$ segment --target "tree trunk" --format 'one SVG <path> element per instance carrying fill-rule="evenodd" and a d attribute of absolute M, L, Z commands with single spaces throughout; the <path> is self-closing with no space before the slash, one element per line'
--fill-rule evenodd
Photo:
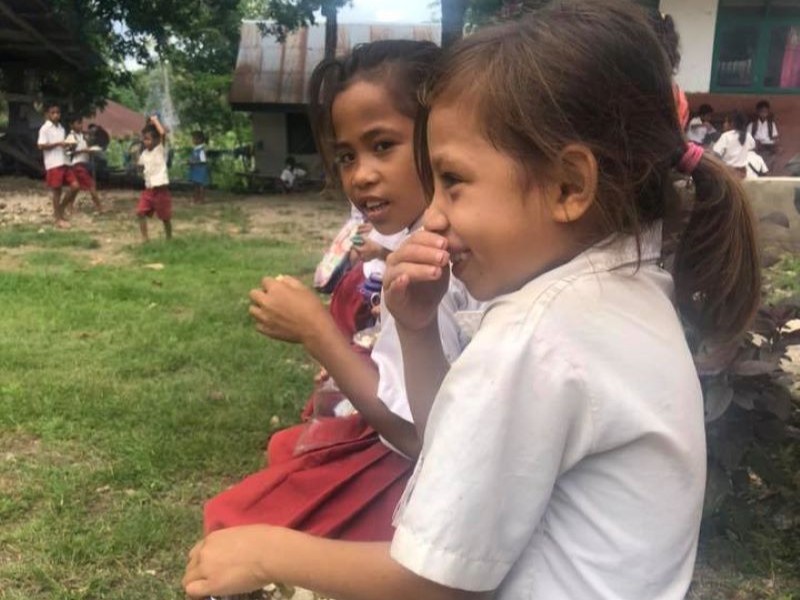
<path fill-rule="evenodd" d="M 322 3 L 322 13 L 326 20 L 325 29 L 325 50 L 324 55 L 325 59 L 331 59 L 335 58 L 336 52 L 338 31 L 337 12 L 337 8 L 335 0 L 328 0 Z"/>
<path fill-rule="evenodd" d="M 463 33 L 465 16 L 468 0 L 441 0 L 442 20 L 441 45 L 445 49 L 463 37 Z"/>

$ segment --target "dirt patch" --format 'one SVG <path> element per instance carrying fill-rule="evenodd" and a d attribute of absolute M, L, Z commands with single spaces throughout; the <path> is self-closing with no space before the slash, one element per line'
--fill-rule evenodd
<path fill-rule="evenodd" d="M 316 251 L 322 251 L 347 219 L 349 208 L 344 200 L 318 193 L 282 195 L 237 195 L 211 190 L 204 205 L 193 205 L 189 194 L 173 193 L 173 224 L 176 237 L 198 232 L 271 239 L 293 243 L 300 243 Z M 141 242 L 135 214 L 139 192 L 135 190 L 101 190 L 100 195 L 108 212 L 97 215 L 87 193 L 79 194 L 75 208 L 69 216 L 72 230 L 89 234 L 98 244 L 99 248 L 88 250 L 70 249 L 70 253 L 89 266 L 105 264 L 117 265 L 128 263 L 126 248 Z M 38 181 L 4 176 L 0 193 L 0 231 L 17 227 L 33 228 L 43 233 L 54 231 L 50 198 L 47 191 Z M 0 249 L 0 270 L 16 270 L 22 266 L 21 256 L 26 252 L 26 247 L 15 249 Z M 151 237 L 158 238 L 162 229 L 156 221 L 151 223 Z"/>

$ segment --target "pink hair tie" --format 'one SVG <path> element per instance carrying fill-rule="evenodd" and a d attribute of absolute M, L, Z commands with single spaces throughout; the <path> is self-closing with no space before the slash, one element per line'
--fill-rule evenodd
<path fill-rule="evenodd" d="M 693 142 L 688 142 L 676 167 L 679 172 L 687 175 L 691 175 L 701 161 L 704 152 L 703 147 Z"/>

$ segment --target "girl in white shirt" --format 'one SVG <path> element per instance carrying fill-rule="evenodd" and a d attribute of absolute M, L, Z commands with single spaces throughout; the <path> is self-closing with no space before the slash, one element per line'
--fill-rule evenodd
<path fill-rule="evenodd" d="M 224 535 L 194 549 L 185 581 L 190 595 L 245 589 L 273 580 L 302 585 L 339 600 L 466 600 L 683 599 L 691 579 L 703 502 L 706 465 L 702 394 L 681 322 L 713 347 L 735 342 L 756 310 L 759 273 L 753 223 L 742 189 L 720 162 L 684 140 L 675 109 L 668 63 L 641 8 L 616 0 L 561 0 L 527 17 L 471 35 L 453 46 L 424 96 L 431 112 L 420 123 L 418 163 L 432 200 L 421 231 L 389 257 L 383 292 L 400 334 L 411 409 L 424 440 L 416 470 L 398 510 L 393 544 L 344 544 L 277 529 L 249 529 L 249 549 L 258 548 L 245 568 L 234 566 L 221 550 L 236 551 Z M 491 300 L 476 335 L 459 359 L 449 364 L 438 341 L 436 310 L 452 271 L 475 298 Z M 671 184 L 676 168 L 694 179 L 698 200 L 676 254 L 674 278 L 661 267 L 661 222 L 681 202 Z"/>
<path fill-rule="evenodd" d="M 742 178 L 746 175 L 746 169 L 748 158 L 748 154 L 756 148 L 756 143 L 751 134 L 747 131 L 748 127 L 747 119 L 743 113 L 737 111 L 733 115 L 731 121 L 732 129 L 722 134 L 713 147 L 713 151 Z"/>

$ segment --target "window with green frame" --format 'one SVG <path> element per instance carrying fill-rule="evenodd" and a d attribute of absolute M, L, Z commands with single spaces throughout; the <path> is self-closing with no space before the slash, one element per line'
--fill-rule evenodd
<path fill-rule="evenodd" d="M 719 0 L 719 6 L 714 50 L 711 91 L 716 92 L 800 93 L 800 0 Z"/>

